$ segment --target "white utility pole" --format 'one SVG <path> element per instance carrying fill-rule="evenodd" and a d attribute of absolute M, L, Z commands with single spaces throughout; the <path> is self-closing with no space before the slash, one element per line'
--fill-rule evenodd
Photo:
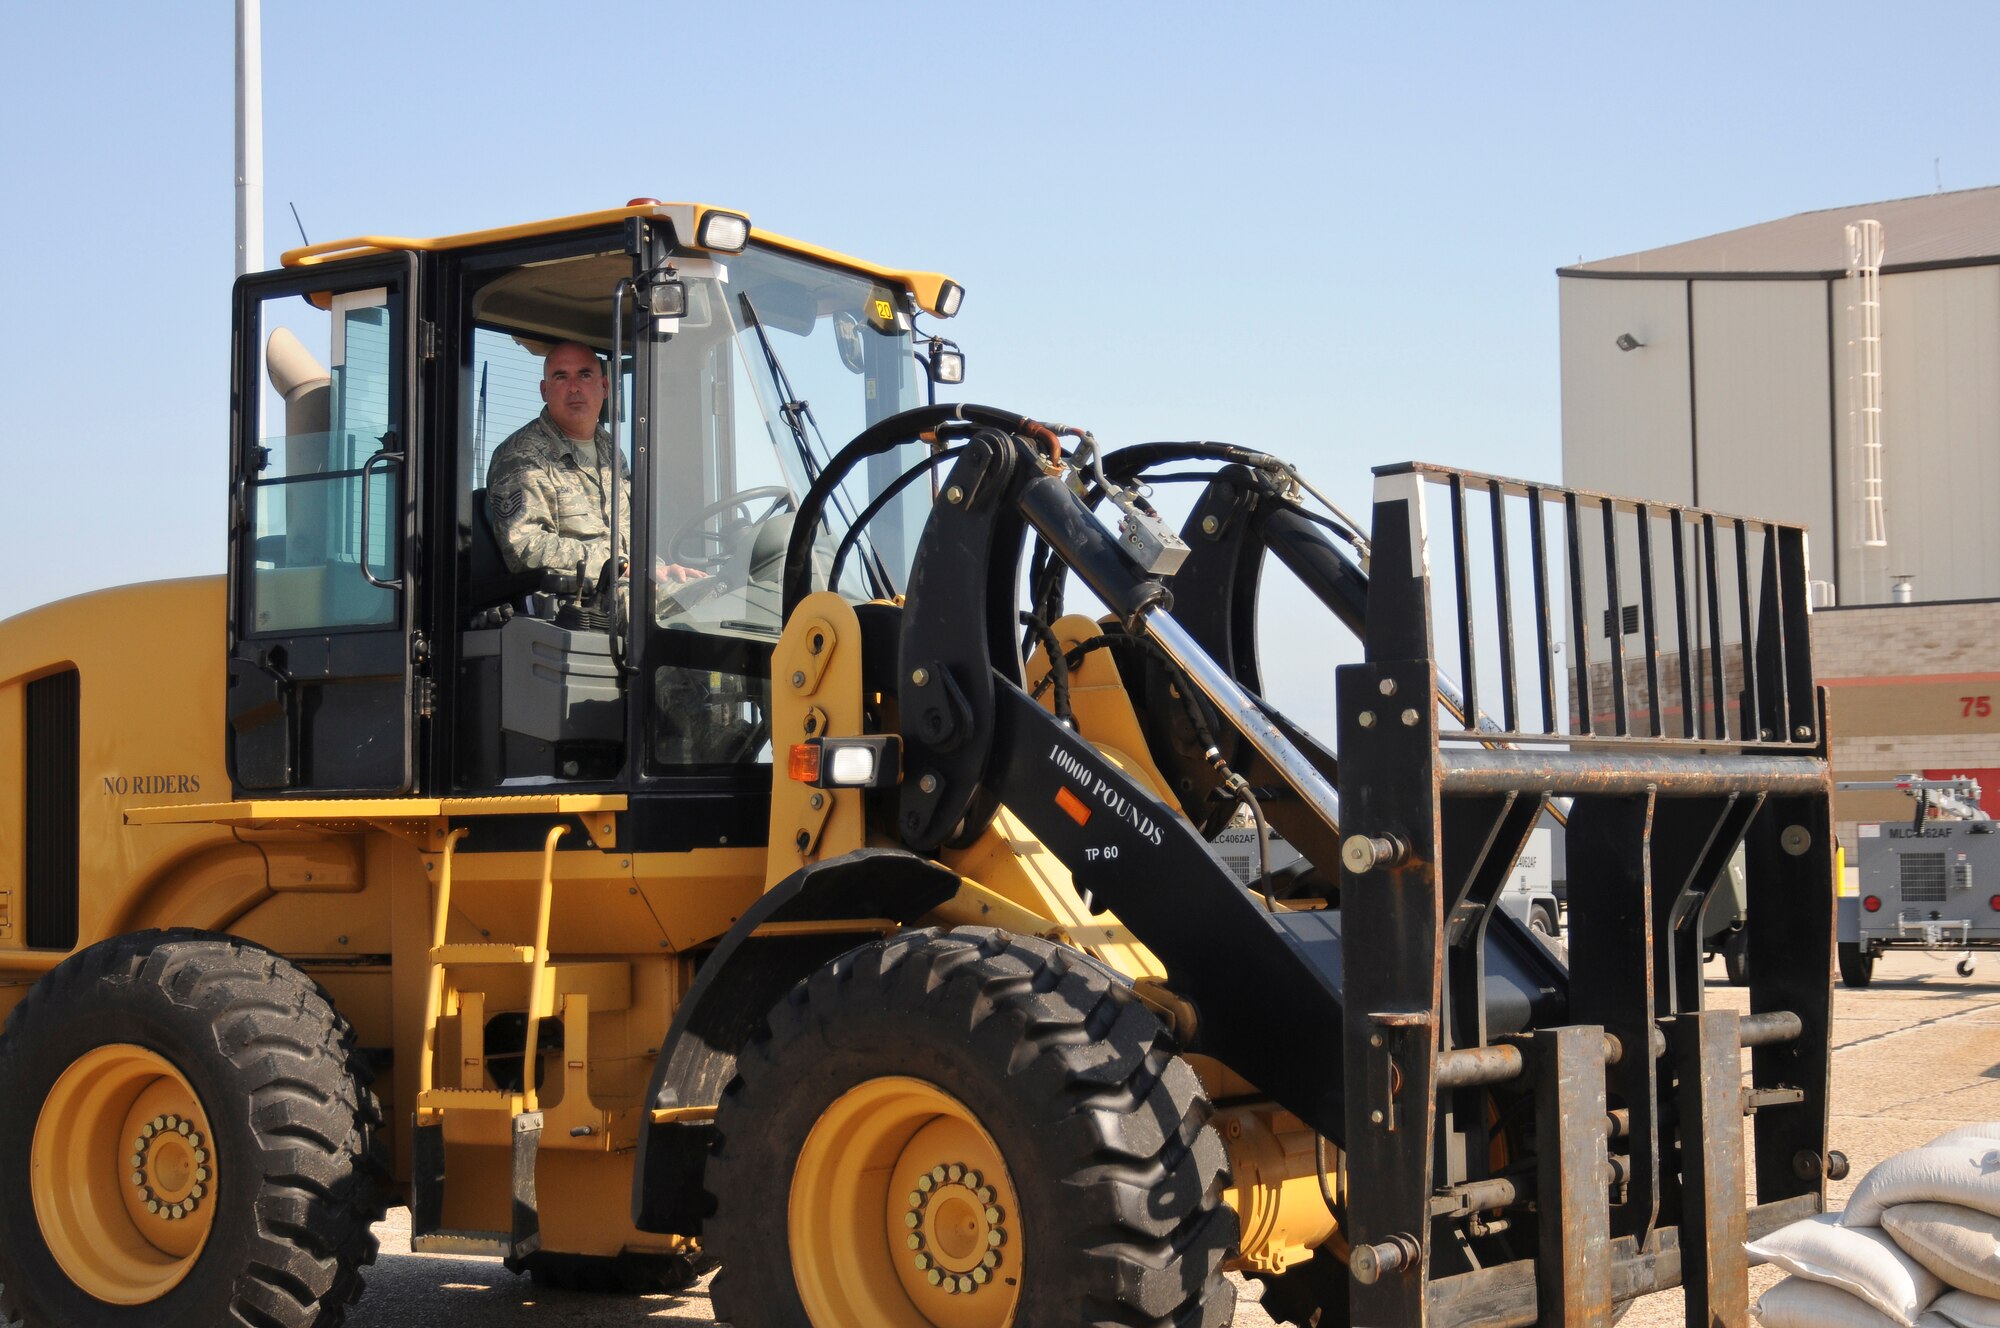
<path fill-rule="evenodd" d="M 236 156 L 236 274 L 259 271 L 265 267 L 263 225 L 264 197 L 262 131 L 260 0 L 236 0 L 236 48 L 235 52 L 236 102 L 235 144 Z"/>

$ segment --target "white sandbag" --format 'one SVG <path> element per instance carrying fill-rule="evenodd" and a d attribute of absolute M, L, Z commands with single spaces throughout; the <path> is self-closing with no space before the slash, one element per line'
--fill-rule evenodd
<path fill-rule="evenodd" d="M 1881 1224 L 1902 1250 L 1953 1288 L 1990 1298 L 2000 1298 L 2000 1218 L 1948 1203 L 1909 1203 L 1889 1208 L 1882 1214 Z"/>
<path fill-rule="evenodd" d="M 1845 1211 L 1845 1224 L 1851 1227 L 1877 1227 L 1882 1211 L 1902 1203 L 1933 1202 L 1957 1204 L 1987 1214 L 2000 1215 L 2000 1140 L 1966 1139 L 1912 1150 L 1895 1155 L 1876 1166 L 1856 1187 Z"/>
<path fill-rule="evenodd" d="M 1845 1227 L 1839 1213 L 1828 1213 L 1794 1222 L 1746 1245 L 1749 1254 L 1772 1263 L 1798 1277 L 1837 1288 L 1867 1303 L 1900 1328 L 1910 1328 L 1919 1314 L 1945 1289 L 1939 1278 L 1903 1250 L 1881 1229 Z"/>
<path fill-rule="evenodd" d="M 1939 1136 L 1923 1146 L 1930 1147 L 1977 1139 L 1986 1139 L 2000 1142 L 2000 1120 L 1957 1127 Z"/>
<path fill-rule="evenodd" d="M 1761 1296 L 1754 1307 L 1758 1321 L 1765 1328 L 1892 1328 L 1897 1322 L 1856 1297 L 1828 1284 L 1814 1282 L 1795 1276 L 1782 1281 Z M 1948 1321 L 1935 1314 L 1925 1313 L 1916 1320 L 1915 1328 L 1954 1328 Z"/>
<path fill-rule="evenodd" d="M 1959 1328 L 2000 1328 L 2000 1300 L 1986 1298 L 1964 1291 L 1949 1291 L 1939 1298 L 1925 1317 L 1939 1319 Z"/>

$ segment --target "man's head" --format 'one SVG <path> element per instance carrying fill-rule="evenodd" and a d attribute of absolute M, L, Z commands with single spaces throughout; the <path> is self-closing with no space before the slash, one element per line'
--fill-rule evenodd
<path fill-rule="evenodd" d="M 576 439 L 593 438 L 607 390 L 605 371 L 596 354 L 584 345 L 565 341 L 552 348 L 545 359 L 540 391 L 552 418 L 565 434 Z"/>

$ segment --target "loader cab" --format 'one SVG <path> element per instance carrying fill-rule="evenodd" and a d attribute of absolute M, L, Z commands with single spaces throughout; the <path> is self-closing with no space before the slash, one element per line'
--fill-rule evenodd
<path fill-rule="evenodd" d="M 781 578 L 797 502 L 831 454 L 862 429 L 923 400 L 909 283 L 804 246 L 747 236 L 734 251 L 685 243 L 686 219 L 633 209 L 595 225 L 545 229 L 400 253 L 366 253 L 245 279 L 238 287 L 228 701 L 230 770 L 239 796 L 614 790 L 729 799 L 770 789 L 770 655 L 781 628 Z M 631 489 L 620 493 L 618 554 L 632 569 L 620 590 L 597 596 L 567 568 L 510 568 L 491 520 L 486 488 L 496 452 L 540 413 L 543 355 L 562 341 L 588 346 L 608 368 L 605 417 Z M 898 594 L 929 503 L 927 490 L 892 497 L 842 559 L 837 586 L 855 600 Z M 849 526 L 911 458 L 887 455 L 834 499 L 815 541 L 816 580 L 826 582 Z M 734 829 L 712 827 L 720 842 L 751 843 L 765 831 L 753 808 Z"/>

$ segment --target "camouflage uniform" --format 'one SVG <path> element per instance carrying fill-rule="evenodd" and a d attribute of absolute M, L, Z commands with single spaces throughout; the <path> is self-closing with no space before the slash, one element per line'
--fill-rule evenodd
<path fill-rule="evenodd" d="M 598 426 L 594 445 L 567 438 L 546 409 L 537 417 L 508 437 L 495 452 L 488 470 L 486 498 L 490 520 L 509 570 L 544 569 L 573 572 L 582 562 L 587 577 L 594 581 L 610 554 L 610 500 L 607 485 L 609 465 L 617 465 L 621 546 L 629 556 L 631 499 L 629 470 L 610 444 L 608 430 Z"/>

